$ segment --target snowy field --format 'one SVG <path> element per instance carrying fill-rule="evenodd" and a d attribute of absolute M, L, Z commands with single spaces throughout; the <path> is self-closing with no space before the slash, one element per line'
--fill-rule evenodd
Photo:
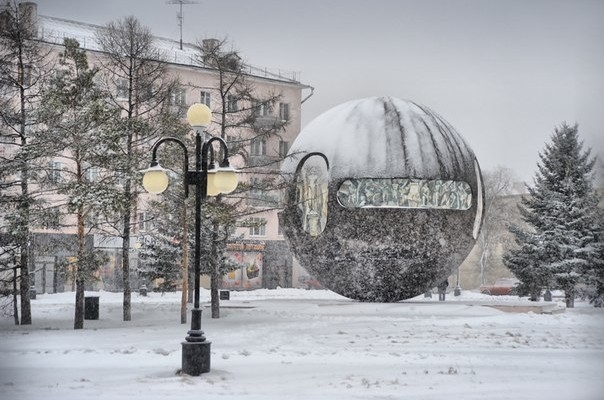
<path fill-rule="evenodd" d="M 209 310 L 204 311 L 203 328 L 212 345 L 212 371 L 197 378 L 178 374 L 181 363 L 181 345 L 189 326 L 180 324 L 180 293 L 150 294 L 146 298 L 133 293 L 132 322 L 121 322 L 121 294 L 104 292 L 86 294 L 100 296 L 100 320 L 85 322 L 85 330 L 73 331 L 73 293 L 39 295 L 32 303 L 34 325 L 15 328 L 10 317 L 0 318 L 0 396 L 1 400 L 46 399 L 76 400 L 95 399 L 426 399 L 604 400 L 604 312 L 578 300 L 575 309 L 568 309 L 561 313 L 507 312 L 486 305 L 508 305 L 507 310 L 525 311 L 535 304 L 515 297 L 493 297 L 467 292 L 458 297 L 448 296 L 444 303 L 422 297 L 395 304 L 361 303 L 345 299 L 329 291 L 280 289 L 231 293 L 231 300 L 222 302 L 222 319 L 209 319 Z M 209 301 L 208 292 L 202 291 L 202 301 Z"/>

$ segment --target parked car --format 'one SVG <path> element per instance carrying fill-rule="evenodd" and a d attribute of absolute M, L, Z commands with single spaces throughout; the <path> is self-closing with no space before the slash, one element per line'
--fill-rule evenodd
<path fill-rule="evenodd" d="M 504 278 L 497 280 L 493 285 L 482 285 L 480 288 L 480 292 L 484 294 L 493 295 L 512 295 L 516 294 L 516 288 L 519 283 L 519 280 L 515 278 Z"/>

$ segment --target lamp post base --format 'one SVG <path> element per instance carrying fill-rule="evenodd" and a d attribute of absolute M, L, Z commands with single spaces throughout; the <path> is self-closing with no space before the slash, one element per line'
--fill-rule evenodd
<path fill-rule="evenodd" d="M 186 341 L 182 343 L 182 372 L 192 376 L 198 376 L 203 373 L 208 373 L 210 370 L 210 354 L 211 342 L 206 341 L 198 342 L 192 342 Z"/>
<path fill-rule="evenodd" d="M 191 330 L 188 331 L 188 335 L 182 343 L 182 372 L 192 376 L 198 376 L 203 373 L 210 372 L 211 342 L 207 342 L 201 327 L 201 319 L 202 311 L 197 305 L 192 311 Z"/>

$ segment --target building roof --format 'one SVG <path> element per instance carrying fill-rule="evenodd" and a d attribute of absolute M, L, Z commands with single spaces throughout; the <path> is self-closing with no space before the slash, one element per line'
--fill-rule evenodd
<path fill-rule="evenodd" d="M 38 15 L 38 35 L 40 39 L 46 42 L 62 45 L 65 37 L 76 39 L 79 43 L 81 48 L 92 51 L 102 51 L 96 39 L 96 32 L 104 27 L 87 23 L 54 17 Z M 178 41 L 171 39 L 155 36 L 154 44 L 168 63 L 188 66 L 203 67 L 210 67 L 205 65 L 201 65 L 198 59 L 199 47 L 191 43 L 182 43 L 182 50 Z M 299 72 L 272 69 L 244 64 L 245 71 L 250 75 L 257 77 L 280 81 L 287 83 L 300 84 Z"/>

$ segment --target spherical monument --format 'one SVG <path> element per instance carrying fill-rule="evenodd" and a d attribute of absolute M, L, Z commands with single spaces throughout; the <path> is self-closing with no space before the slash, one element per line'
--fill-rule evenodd
<path fill-rule="evenodd" d="M 302 265 L 326 287 L 347 297 L 364 301 L 397 301 L 416 296 L 444 281 L 460 265 L 474 245 L 481 225 L 483 205 L 483 192 L 480 169 L 473 152 L 460 135 L 441 117 L 426 107 L 411 102 L 389 97 L 381 97 L 351 101 L 332 108 L 312 121 L 295 140 L 281 169 L 289 181 L 285 207 L 280 216 L 284 234 L 293 252 Z"/>

